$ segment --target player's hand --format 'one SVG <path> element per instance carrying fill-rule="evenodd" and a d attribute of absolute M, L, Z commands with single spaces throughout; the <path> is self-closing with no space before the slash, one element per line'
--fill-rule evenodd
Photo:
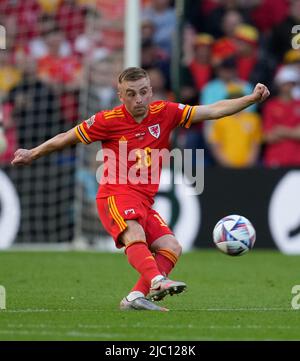
<path fill-rule="evenodd" d="M 257 84 L 254 89 L 253 92 L 254 101 L 257 103 L 262 102 L 270 95 L 270 91 L 268 89 L 264 84 L 258 83 Z"/>
<path fill-rule="evenodd" d="M 14 154 L 14 158 L 11 163 L 14 166 L 26 165 L 30 165 L 33 160 L 33 154 L 32 150 L 22 149 L 18 149 Z"/>

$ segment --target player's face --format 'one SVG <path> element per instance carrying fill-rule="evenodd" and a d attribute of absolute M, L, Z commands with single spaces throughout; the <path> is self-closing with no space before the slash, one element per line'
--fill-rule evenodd
<path fill-rule="evenodd" d="M 119 97 L 121 101 L 125 105 L 127 110 L 131 113 L 134 118 L 142 118 L 146 116 L 148 111 L 148 107 L 152 97 L 152 89 L 150 85 L 150 80 L 147 78 L 143 78 L 136 81 L 125 81 L 119 84 Z"/>

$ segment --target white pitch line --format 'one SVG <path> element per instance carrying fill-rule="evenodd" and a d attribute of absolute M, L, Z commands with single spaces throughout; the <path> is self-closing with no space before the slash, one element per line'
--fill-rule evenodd
<path fill-rule="evenodd" d="M 238 311 L 247 312 L 259 312 L 282 311 L 296 311 L 291 308 L 275 307 L 271 308 L 265 307 L 251 307 L 249 308 L 210 308 L 188 309 L 174 309 L 170 311 L 177 312 L 234 312 Z M 13 310 L 8 309 L 0 312 L 7 313 L 39 313 L 62 312 L 94 312 L 98 313 L 105 312 L 121 312 L 120 310 L 94 309 L 11 309 Z"/>
<path fill-rule="evenodd" d="M 76 330 L 71 330 L 67 332 L 40 331 L 38 331 L 38 335 L 41 336 L 53 336 L 70 337 L 74 337 L 97 338 L 109 338 L 107 339 L 114 337 L 123 337 L 124 335 L 125 334 L 115 333 L 91 333 L 79 332 Z M 0 330 L 0 334 L 15 335 L 36 335 L 36 332 L 31 330 Z"/>
<path fill-rule="evenodd" d="M 12 336 L 21 335 L 32 336 L 32 339 L 36 339 L 45 336 L 52 337 L 56 339 L 59 337 L 62 341 L 65 337 L 72 338 L 76 340 L 84 338 L 91 339 L 97 339 L 101 340 L 105 339 L 110 341 L 114 339 L 122 340 L 124 336 L 124 333 L 91 333 L 79 332 L 75 330 L 71 330 L 67 332 L 39 331 L 34 331 L 22 330 L 16 331 L 10 330 L 6 331 L 4 330 L 0 330 L 0 335 L 8 335 Z M 211 340 L 212 341 L 217 339 L 214 337 L 209 337 L 205 334 L 199 335 L 191 341 Z M 157 337 L 151 337 L 143 332 L 139 331 L 139 337 L 145 337 L 149 341 L 157 341 Z M 174 341 L 174 336 L 167 335 L 163 335 L 164 341 Z M 239 340 L 256 341 L 261 339 L 259 338 L 252 338 L 244 337 Z M 177 341 L 186 341 L 188 337 L 184 336 L 182 337 L 177 335 L 176 338 Z M 223 338 L 219 338 L 219 340 L 227 341 L 231 341 L 235 340 L 233 337 L 229 338 Z M 205 330 L 204 326 L 201 330 Z"/>
<path fill-rule="evenodd" d="M 13 309 L 11 310 L 7 309 L 2 313 L 40 313 L 63 312 L 61 313 L 68 312 L 79 312 L 77 311 L 84 312 L 104 312 L 105 310 L 86 309 Z"/>
<path fill-rule="evenodd" d="M 171 325 L 153 324 L 146 327 L 148 328 L 173 329 L 241 329 L 245 328 L 250 329 L 300 329 L 300 325 L 293 326 L 287 325 L 256 325 L 258 324 L 250 325 L 194 325 L 190 324 L 186 325 Z M 142 324 L 121 324 L 117 326 L 107 325 L 84 325 L 80 324 L 76 326 L 72 325 L 71 328 L 77 327 L 79 329 L 112 329 L 116 327 L 121 328 L 144 329 L 145 326 Z M 19 329 L 24 328 L 44 329 L 46 328 L 53 329 L 51 328 L 62 329 L 69 329 L 71 326 L 64 325 L 58 325 L 36 324 L 8 324 L 7 327 L 11 329 L 11 328 L 15 328 Z M 8 329 L 8 332 L 15 332 L 13 331 Z M 0 331 L 1 333 L 6 331 Z"/>
<path fill-rule="evenodd" d="M 252 307 L 248 308 L 207 308 L 193 309 L 190 311 L 200 311 L 217 312 L 230 311 L 228 312 L 235 311 L 259 311 L 267 312 L 270 311 L 290 311 L 294 309 L 290 308 L 276 307 L 271 308 L 265 307 Z"/>

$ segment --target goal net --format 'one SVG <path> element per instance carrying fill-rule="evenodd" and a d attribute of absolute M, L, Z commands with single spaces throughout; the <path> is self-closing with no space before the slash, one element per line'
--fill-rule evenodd
<path fill-rule="evenodd" d="M 37 160 L 30 167 L 12 168 L 10 162 L 16 149 L 21 148 L 30 149 L 61 132 L 66 131 L 98 111 L 116 106 L 118 102 L 116 95 L 116 79 L 123 66 L 124 10 L 125 0 L 59 0 L 55 1 L 39 0 L 16 1 L 2 0 L 0 4 L 0 24 L 5 31 L 1 33 L 1 45 L 6 45 L 0 51 L 0 121 L 3 125 L 6 142 L 6 150 L 0 154 L 1 175 L 6 175 L 0 178 L 0 233 L 5 235 L 8 227 L 7 219 L 19 216 L 17 211 L 10 213 L 12 208 L 20 210 L 20 219 L 14 222 L 13 230 L 0 241 L 0 248 L 4 248 L 9 244 L 20 245 L 65 244 L 89 245 L 103 247 L 107 237 L 98 218 L 95 202 L 95 196 L 98 186 L 95 175 L 100 164 L 96 162 L 96 154 L 102 145 L 98 143 L 87 146 L 79 145 Z M 9 205 L 5 200 L 7 189 L 16 189 L 17 200 Z M 11 182 L 12 188 L 4 187 L 4 182 Z"/>

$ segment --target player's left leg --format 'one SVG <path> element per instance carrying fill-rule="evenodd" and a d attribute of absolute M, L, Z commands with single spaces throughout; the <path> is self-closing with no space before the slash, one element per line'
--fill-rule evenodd
<path fill-rule="evenodd" d="M 182 248 L 181 246 L 173 234 L 166 234 L 153 241 L 150 246 L 150 250 L 155 254 L 155 259 L 159 269 L 162 274 L 166 275 L 167 277 L 175 266 L 182 252 Z"/>
<path fill-rule="evenodd" d="M 157 264 L 159 270 L 165 277 L 164 279 L 160 280 L 151 286 L 144 277 L 140 277 L 139 279 L 131 291 L 139 291 L 148 296 L 148 298 L 154 301 L 159 301 L 163 299 L 166 295 L 178 294 L 182 292 L 186 289 L 186 285 L 184 282 L 176 281 L 170 281 L 167 277 L 171 272 L 177 262 L 178 259 L 181 254 L 181 246 L 173 235 L 168 234 L 159 238 L 153 242 L 150 248 L 155 255 L 155 260 Z"/>
<path fill-rule="evenodd" d="M 156 254 L 155 258 L 160 272 L 166 276 L 165 279 L 160 280 L 152 285 L 149 291 L 148 297 L 153 301 L 160 301 L 167 295 L 179 294 L 185 290 L 187 286 L 184 282 L 176 281 L 170 281 L 167 277 L 170 273 L 176 264 L 181 254 L 182 250 L 181 246 L 177 240 L 174 235 L 165 235 L 154 241 L 151 245 L 151 250 Z"/>

